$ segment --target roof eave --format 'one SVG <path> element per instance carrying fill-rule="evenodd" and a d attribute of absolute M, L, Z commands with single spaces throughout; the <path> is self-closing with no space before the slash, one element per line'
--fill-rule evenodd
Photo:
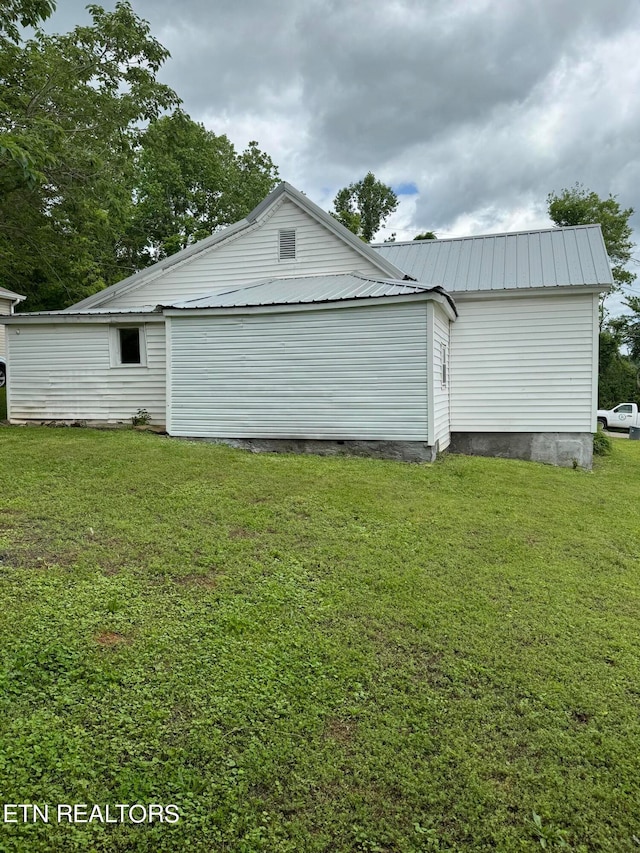
<path fill-rule="evenodd" d="M 164 322 L 163 314 L 156 309 L 152 309 L 142 312 L 126 312 L 122 311 L 110 313 L 106 312 L 69 312 L 65 311 L 55 312 L 39 312 L 5 315 L 0 315 L 0 325 L 31 325 L 81 323 L 96 324 L 127 325 L 151 322 Z"/>
<path fill-rule="evenodd" d="M 94 308 L 115 297 L 123 294 L 134 288 L 159 276 L 171 268 L 241 232 L 252 225 L 247 219 L 243 219 L 180 251 L 98 292 L 71 306 L 67 311 L 88 308 Z"/>
<path fill-rule="evenodd" d="M 5 288 L 0 288 L 0 299 L 7 299 L 11 301 L 13 305 L 17 304 L 22 301 L 26 300 L 26 296 L 16 293 Z"/>
<path fill-rule="evenodd" d="M 572 285 L 559 285 L 536 287 L 517 287 L 497 289 L 473 290 L 457 290 L 451 292 L 456 300 L 501 298 L 533 296 L 558 294 L 565 295 L 577 293 L 599 293 L 610 292 L 613 288 L 608 284 L 576 284 Z"/>

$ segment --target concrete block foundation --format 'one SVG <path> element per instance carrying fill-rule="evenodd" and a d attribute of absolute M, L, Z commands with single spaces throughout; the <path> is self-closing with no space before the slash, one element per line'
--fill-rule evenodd
<path fill-rule="evenodd" d="M 288 453 L 307 453 L 325 456 L 353 456 L 388 459 L 407 462 L 434 462 L 437 455 L 437 448 L 423 442 L 411 441 L 331 440 L 296 439 L 241 439 L 182 437 L 191 440 L 209 441 L 255 452 Z"/>
<path fill-rule="evenodd" d="M 487 432 L 469 433 L 459 432 L 451 434 L 450 452 L 492 457 L 520 459 L 545 463 L 565 467 L 578 467 L 590 470 L 592 466 L 593 448 L 593 435 L 589 433 L 508 433 Z"/>

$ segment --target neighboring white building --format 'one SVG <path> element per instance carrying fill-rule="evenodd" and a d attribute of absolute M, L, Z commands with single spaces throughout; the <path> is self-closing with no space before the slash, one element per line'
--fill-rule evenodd
<path fill-rule="evenodd" d="M 7 316 L 12 314 L 16 305 L 25 299 L 25 297 L 1 287 L 0 288 L 0 315 Z M 6 356 L 5 335 L 5 330 L 4 325 L 0 325 L 0 356 Z"/>
<path fill-rule="evenodd" d="M 368 246 L 292 187 L 284 182 L 243 221 L 61 312 L 16 315 L 5 319 L 11 364 L 7 411 L 11 422 L 80 421 L 90 424 L 126 422 L 141 408 L 172 435 L 225 440 L 257 448 L 372 453 L 408 459 L 430 459 L 444 449 L 589 466 L 597 405 L 598 295 L 613 283 L 599 225 L 506 235 Z"/>
<path fill-rule="evenodd" d="M 13 313 L 15 305 L 24 300 L 25 297 L 1 287 L 0 288 L 0 316 L 7 316 Z M 4 387 L 6 380 L 6 345 L 5 340 L 6 334 L 4 325 L 0 323 L 0 387 Z"/>

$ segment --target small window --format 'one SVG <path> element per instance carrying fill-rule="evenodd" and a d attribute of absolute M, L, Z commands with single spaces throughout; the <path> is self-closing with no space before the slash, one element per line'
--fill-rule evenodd
<path fill-rule="evenodd" d="M 121 326 L 117 327 L 112 326 L 110 332 L 110 351 L 111 367 L 132 366 L 146 366 L 146 339 L 144 326 Z"/>
<path fill-rule="evenodd" d="M 442 386 L 446 387 L 448 379 L 447 347 L 444 343 L 440 345 L 441 363 L 441 378 Z"/>
<path fill-rule="evenodd" d="M 296 260 L 296 233 L 295 229 L 281 229 L 279 232 L 279 260 Z"/>
<path fill-rule="evenodd" d="M 120 359 L 121 364 L 141 364 L 140 328 L 119 328 Z"/>
<path fill-rule="evenodd" d="M 620 414 L 623 413 L 627 413 L 631 414 L 632 412 L 632 406 L 629 404 L 622 404 L 615 408 L 613 411 Z"/>

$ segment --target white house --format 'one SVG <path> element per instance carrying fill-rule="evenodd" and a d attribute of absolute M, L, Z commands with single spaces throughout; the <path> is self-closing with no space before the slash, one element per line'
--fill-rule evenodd
<path fill-rule="evenodd" d="M 291 186 L 283 182 L 244 220 L 63 311 L 5 316 L 9 356 L 8 417 L 14 423 L 53 421 L 98 424 L 126 422 L 141 408 L 172 435 L 224 440 L 255 448 L 372 453 L 408 459 L 430 459 L 448 447 L 466 452 L 589 466 L 597 405 L 598 295 L 613 283 L 599 225 L 480 237 L 368 246 Z"/>
<path fill-rule="evenodd" d="M 25 297 L 4 288 L 0 287 L 0 316 L 6 316 L 12 314 L 16 305 L 25 299 Z M 0 325 L 0 387 L 4 387 L 6 378 L 6 367 L 5 363 L 6 349 L 5 338 L 6 334 L 4 325 Z"/>

